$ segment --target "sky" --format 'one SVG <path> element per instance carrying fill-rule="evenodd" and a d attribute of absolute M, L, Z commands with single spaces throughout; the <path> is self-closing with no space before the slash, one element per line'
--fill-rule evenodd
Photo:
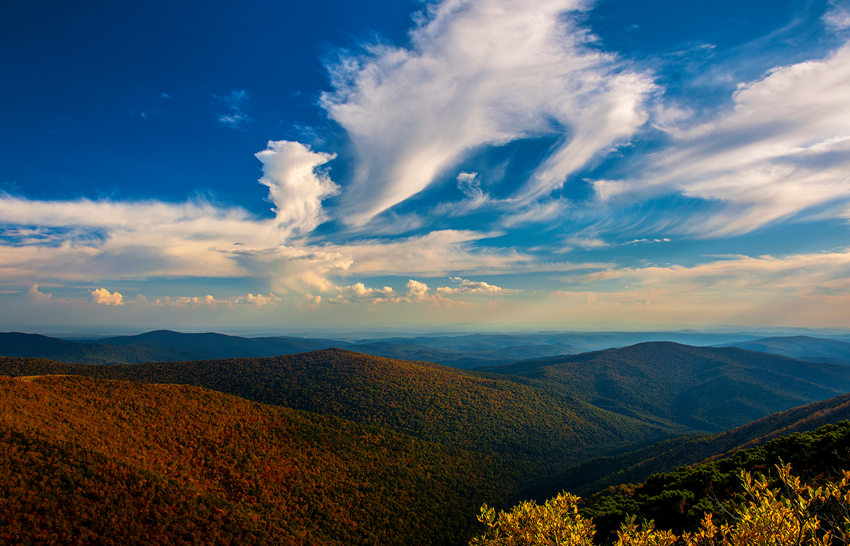
<path fill-rule="evenodd" d="M 11 0 L 0 11 L 0 299 L 2 330 L 130 332 L 153 329 L 321 333 L 349 329 L 461 330 L 758 328 L 763 327 L 850 328 L 850 0 L 631 1 L 627 0 L 387 0 L 287 2 L 55 2 Z"/>

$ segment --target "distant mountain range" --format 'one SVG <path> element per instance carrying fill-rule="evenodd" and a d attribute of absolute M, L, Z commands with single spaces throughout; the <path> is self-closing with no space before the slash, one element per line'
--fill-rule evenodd
<path fill-rule="evenodd" d="M 70 341 L 34 334 L 14 333 L 0 333 L 0 355 L 45 358 L 62 362 L 97 364 L 134 363 L 219 358 L 273 356 L 341 346 L 346 343 L 332 340 L 279 337 L 248 338 L 214 333 L 181 333 L 165 330 L 160 330 L 137 335 L 105 338 L 94 341 Z"/>
<path fill-rule="evenodd" d="M 165 330 L 159 330 L 142 334 L 83 340 L 66 340 L 39 335 L 13 332 L 0 334 L 0 356 L 16 356 L 42 358 L 71 363 L 106 364 L 175 361 L 226 358 L 276 356 L 330 348 L 346 348 L 363 353 L 400 359 L 428 361 L 458 368 L 469 368 L 505 364 L 524 359 L 556 356 L 624 346 L 647 341 L 670 341 L 698 345 L 708 345 L 726 342 L 752 340 L 755 336 L 708 334 L 689 332 L 600 332 L 517 334 L 477 334 L 381 338 L 349 341 L 333 339 L 289 337 L 244 337 L 214 333 L 182 333 Z"/>
<path fill-rule="evenodd" d="M 791 336 L 787 337 L 771 337 L 748 341 L 726 343 L 719 346 L 736 347 L 749 350 L 783 355 L 803 360 L 850 365 L 850 342 L 841 338 L 830 339 L 806 336 Z"/>

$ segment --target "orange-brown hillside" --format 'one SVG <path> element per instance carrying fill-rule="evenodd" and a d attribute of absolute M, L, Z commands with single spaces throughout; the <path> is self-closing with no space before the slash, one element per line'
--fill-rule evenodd
<path fill-rule="evenodd" d="M 97 542 L 352 543 L 462 542 L 471 533 L 472 517 L 481 501 L 495 496 L 490 458 L 427 443 L 403 435 L 326 416 L 265 405 L 195 387 L 146 384 L 68 376 L 0 378 L 0 542 Z"/>

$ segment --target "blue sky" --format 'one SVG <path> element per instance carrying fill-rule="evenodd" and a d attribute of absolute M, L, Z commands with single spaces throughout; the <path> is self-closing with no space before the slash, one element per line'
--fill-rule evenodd
<path fill-rule="evenodd" d="M 394 327 L 416 329 L 640 328 L 800 326 L 850 328 L 850 9 L 848 0 L 719 1 L 531 0 L 326 2 L 84 3 L 13 2 L 0 17 L 0 261 L 0 300 L 6 310 L 0 328 L 45 331 L 83 329 L 142 330 L 150 327 L 272 331 Z"/>

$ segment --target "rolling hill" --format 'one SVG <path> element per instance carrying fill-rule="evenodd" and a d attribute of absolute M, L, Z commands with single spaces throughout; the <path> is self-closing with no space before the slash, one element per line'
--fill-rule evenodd
<path fill-rule="evenodd" d="M 683 430 L 649 423 L 607 411 L 553 389 L 521 384 L 500 376 L 486 377 L 430 363 L 402 361 L 359 354 L 343 350 L 326 350 L 271 358 L 238 359 L 108 366 L 71 365 L 32 359 L 0 358 L 0 374 L 10 375 L 75 374 L 101 378 L 200 386 L 255 401 L 341 417 L 360 423 L 380 426 L 432 442 L 526 462 L 539 472 L 562 469 L 585 458 L 639 441 L 662 437 Z"/>
<path fill-rule="evenodd" d="M 731 348 L 696 347 L 664 342 L 652 342 L 574 356 L 518 362 L 510 365 L 481 369 L 486 372 L 515 376 L 515 380 L 551 386 L 594 405 L 622 414 L 638 418 L 682 425 L 692 429 L 712 432 L 730 429 L 773 413 L 811 402 L 826 399 L 850 391 L 850 367 L 806 362 L 785 357 Z"/>
<path fill-rule="evenodd" d="M 461 543 L 471 534 L 475 511 L 484 499 L 499 499 L 513 485 L 496 472 L 498 466 L 491 457 L 423 442 L 400 434 L 331 417 L 264 405 L 196 387 L 146 384 L 68 376 L 0 378 L 0 542 L 109 543 L 316 543 L 339 544 L 370 543 Z"/>

